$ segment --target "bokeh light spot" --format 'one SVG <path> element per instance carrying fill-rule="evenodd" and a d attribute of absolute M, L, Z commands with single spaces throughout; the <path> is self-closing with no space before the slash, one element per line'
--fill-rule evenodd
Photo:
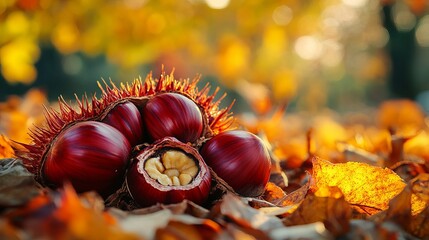
<path fill-rule="evenodd" d="M 306 60 L 315 60 L 319 58 L 321 56 L 322 52 L 322 45 L 320 41 L 315 37 L 313 36 L 304 36 L 302 37 L 301 37 L 296 40 L 294 48 L 297 54 L 302 58 Z"/>
<path fill-rule="evenodd" d="M 277 7 L 273 12 L 272 16 L 273 20 L 276 24 L 284 26 L 286 25 L 292 20 L 293 14 L 292 10 L 288 6 L 284 5 Z"/>
<path fill-rule="evenodd" d="M 210 8 L 215 9 L 221 9 L 225 8 L 229 5 L 230 1 L 231 0 L 205 0 L 206 3 Z"/>
<path fill-rule="evenodd" d="M 423 17 L 418 26 L 416 30 L 416 39 L 418 44 L 423 47 L 429 47 L 429 15 L 425 15 L 427 16 Z"/>

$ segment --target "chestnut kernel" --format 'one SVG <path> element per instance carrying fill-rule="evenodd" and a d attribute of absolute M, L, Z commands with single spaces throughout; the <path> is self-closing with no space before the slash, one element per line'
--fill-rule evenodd
<path fill-rule="evenodd" d="M 179 202 L 187 199 L 198 204 L 204 203 L 208 196 L 211 184 L 211 174 L 203 160 L 197 151 L 189 145 L 182 143 L 176 139 L 171 137 L 167 137 L 153 144 L 139 153 L 132 163 L 128 171 L 126 179 L 126 185 L 130 195 L 139 206 L 148 206 L 157 203 L 162 203 L 166 204 Z"/>
<path fill-rule="evenodd" d="M 183 142 L 189 142 L 193 143 L 200 138 L 203 132 L 204 123 L 203 122 L 203 117 L 198 105 L 189 98 L 179 93 L 162 93 L 155 96 L 149 100 L 143 110 L 143 117 L 146 128 L 149 134 L 152 138 L 152 140 L 157 140 L 166 137 L 174 137 Z"/>
<path fill-rule="evenodd" d="M 85 121 L 76 123 L 63 131 L 56 137 L 46 155 L 42 164 L 41 177 L 44 183 L 49 186 L 56 187 L 62 186 L 65 181 L 69 181 L 73 186 L 77 192 L 81 192 L 94 190 L 104 196 L 109 195 L 119 188 L 122 182 L 128 162 L 131 147 L 128 141 L 123 134 L 113 127 L 105 123 L 93 121 Z"/>
<path fill-rule="evenodd" d="M 207 165 L 211 167 L 215 173 L 227 183 L 238 193 L 244 196 L 254 197 L 262 194 L 269 179 L 271 164 L 270 156 L 267 148 L 260 138 L 250 132 L 239 130 L 233 130 L 220 133 L 212 138 L 203 145 L 200 152 Z"/>

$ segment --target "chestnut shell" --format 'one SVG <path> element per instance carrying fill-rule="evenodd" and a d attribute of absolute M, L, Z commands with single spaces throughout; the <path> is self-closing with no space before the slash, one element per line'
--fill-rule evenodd
<path fill-rule="evenodd" d="M 67 181 L 71 183 L 77 192 L 82 192 L 94 190 L 103 196 L 110 194 L 117 190 L 122 183 L 126 168 L 128 164 L 131 147 L 128 141 L 123 134 L 113 127 L 105 123 L 93 121 L 85 121 L 76 123 L 63 131 L 55 138 L 49 150 L 46 154 L 42 165 L 41 174 L 44 184 L 53 187 L 58 187 Z"/>
<path fill-rule="evenodd" d="M 180 202 L 186 199 L 198 204 L 204 203 L 208 197 L 211 186 L 211 175 L 209 169 L 196 149 L 188 145 L 183 143 L 172 137 L 167 137 L 158 141 L 144 149 L 133 160 L 126 177 L 126 186 L 130 195 L 134 199 L 135 203 L 141 207 L 148 206 L 158 203 L 162 203 L 167 204 Z M 166 186 L 161 184 L 154 179 L 150 177 L 144 168 L 145 161 L 154 156 L 163 152 L 172 149 L 182 151 L 193 159 L 197 164 L 199 171 L 192 181 L 192 182 L 187 185 L 181 186 Z"/>
<path fill-rule="evenodd" d="M 143 137 L 143 121 L 139 110 L 133 103 L 129 102 L 123 102 L 118 104 L 108 111 L 106 115 L 102 120 L 102 122 L 106 123 L 116 128 L 125 136 L 132 146 L 142 143 Z"/>
<path fill-rule="evenodd" d="M 222 179 L 227 183 L 238 193 L 244 196 L 254 197 L 262 194 L 268 181 L 270 176 L 271 162 L 269 153 L 267 148 L 259 137 L 249 132 L 240 130 L 233 130 L 220 133 L 212 138 L 203 145 L 200 152 L 207 165 L 211 167 L 218 177 Z"/>
<path fill-rule="evenodd" d="M 150 99 L 149 100 L 144 107 L 142 113 L 146 129 L 154 141 L 166 137 L 174 137 L 183 142 L 189 142 L 194 143 L 202 136 L 204 125 L 203 116 L 197 104 L 187 97 L 181 94 L 169 92 L 171 93 L 162 93 L 155 96 Z"/>

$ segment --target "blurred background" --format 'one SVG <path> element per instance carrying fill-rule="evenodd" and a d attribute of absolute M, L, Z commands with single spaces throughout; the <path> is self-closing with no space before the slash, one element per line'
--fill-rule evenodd
<path fill-rule="evenodd" d="M 164 64 L 167 74 L 174 69 L 175 78 L 192 78 L 198 74 L 202 74 L 202 83 L 209 82 L 227 92 L 229 97 L 238 99 L 234 111 L 252 111 L 263 114 L 272 110 L 273 106 L 287 106 L 289 111 L 316 111 L 327 108 L 340 112 L 355 111 L 368 106 L 377 106 L 385 99 L 402 98 L 417 100 L 425 110 L 429 110 L 429 16 L 427 0 L 276 0 L 272 1 L 256 0 L 110 0 L 106 1 L 96 0 L 57 1 L 52 0 L 0 0 L 0 101 L 6 101 L 13 95 L 22 96 L 32 89 L 40 89 L 52 102 L 61 94 L 67 99 L 72 99 L 74 92 L 78 95 L 97 93 L 97 81 L 110 79 L 115 82 L 129 82 L 140 75 L 143 79 L 151 70 L 156 78 Z"/>

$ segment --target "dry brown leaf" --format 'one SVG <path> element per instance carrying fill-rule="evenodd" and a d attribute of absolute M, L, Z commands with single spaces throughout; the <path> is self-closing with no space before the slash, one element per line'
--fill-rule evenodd
<path fill-rule="evenodd" d="M 21 162 L 15 159 L 8 158 L 0 161 L 0 208 L 10 207 L 14 207 L 22 205 L 29 201 L 40 193 L 40 190 L 34 179 L 34 176 L 30 173 L 22 166 Z"/>
<path fill-rule="evenodd" d="M 406 184 L 402 180 L 399 176 L 389 169 L 372 166 L 364 163 L 350 162 L 347 163 L 333 164 L 328 161 L 315 157 L 313 159 L 313 170 L 314 186 L 311 187 L 316 191 L 321 188 L 328 187 L 338 187 L 344 195 L 345 200 L 354 206 L 357 210 L 371 215 L 388 208 L 388 204 L 391 199 L 402 191 Z"/>
<path fill-rule="evenodd" d="M 111 215 L 105 212 L 97 211 L 98 207 L 94 209 L 84 205 L 70 185 L 66 185 L 59 195 L 40 195 L 29 202 L 25 207 L 12 211 L 5 216 L 6 220 L 12 224 L 16 228 L 22 231 L 28 239 L 34 238 L 67 239 L 139 239 L 135 235 L 123 232 L 116 223 L 116 219 Z"/>
<path fill-rule="evenodd" d="M 287 226 L 298 225 L 320 222 L 324 222 L 325 226 L 333 235 L 338 236 L 345 233 L 349 230 L 349 221 L 351 218 L 352 210 L 348 202 L 346 202 L 342 193 L 337 187 L 322 187 L 313 194 L 308 195 L 296 210 L 289 216 L 283 219 L 283 221 Z"/>
<path fill-rule="evenodd" d="M 281 206 L 287 206 L 301 203 L 303 201 L 307 194 L 311 184 L 309 180 L 307 183 L 296 190 L 288 194 L 278 201 L 278 204 Z"/>
<path fill-rule="evenodd" d="M 279 187 L 273 183 L 269 181 L 266 187 L 265 191 L 262 197 L 267 201 L 274 204 L 277 204 L 279 200 L 285 197 L 286 195 L 284 191 Z"/>
<path fill-rule="evenodd" d="M 342 236 L 341 235 L 341 239 L 386 239 L 384 240 L 393 239 L 408 239 L 412 240 L 417 239 L 410 234 L 406 232 L 399 226 L 391 222 L 387 222 L 379 224 L 372 221 L 365 220 L 359 219 L 354 219 L 350 221 L 350 231 Z"/>
<path fill-rule="evenodd" d="M 409 227 L 409 231 L 418 237 L 423 238 L 429 238 L 429 205 L 427 205 L 425 209 L 417 215 L 413 217 L 412 222 L 411 222 Z"/>
<path fill-rule="evenodd" d="M 375 221 L 382 222 L 391 221 L 396 223 L 410 233 L 420 238 L 429 237 L 429 185 L 429 174 L 421 174 L 421 175 L 412 180 L 403 190 L 403 191 L 391 200 L 389 204 L 389 208 L 387 211 L 380 214 L 382 216 L 375 216 Z"/>
<path fill-rule="evenodd" d="M 228 193 L 224 197 L 219 207 L 220 213 L 223 217 L 224 216 L 238 225 L 260 230 L 264 231 L 268 231 L 275 228 L 282 227 L 283 225 L 279 219 L 275 217 L 265 215 L 265 214 L 251 207 L 244 203 L 241 199 L 236 196 L 232 194 Z"/>
<path fill-rule="evenodd" d="M 221 227 L 215 222 L 211 220 L 207 219 L 200 219 L 196 223 L 195 221 L 189 222 L 183 219 L 176 219 L 172 220 L 163 228 L 158 228 L 155 235 L 155 239 L 184 239 L 197 240 L 216 239 L 221 231 Z M 187 217 L 186 215 L 182 215 L 182 217 Z"/>

